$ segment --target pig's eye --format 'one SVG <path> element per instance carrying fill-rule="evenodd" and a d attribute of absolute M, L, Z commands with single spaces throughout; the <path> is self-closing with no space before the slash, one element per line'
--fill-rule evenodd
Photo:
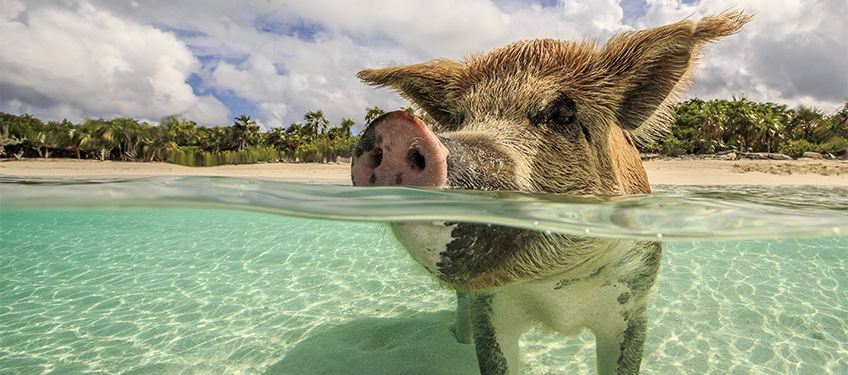
<path fill-rule="evenodd" d="M 561 126 L 571 124 L 576 121 L 576 103 L 565 95 L 561 94 L 558 98 L 553 101 L 543 110 L 535 113 L 531 113 L 528 118 L 532 124 L 548 124 L 554 126 Z"/>

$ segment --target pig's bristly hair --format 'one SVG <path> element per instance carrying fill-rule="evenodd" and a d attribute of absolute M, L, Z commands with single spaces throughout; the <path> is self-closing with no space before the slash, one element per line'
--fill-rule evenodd
<path fill-rule="evenodd" d="M 650 142 L 666 134 L 672 121 L 673 107 L 682 92 L 691 85 L 693 68 L 706 44 L 738 32 L 753 17 L 740 11 L 736 11 L 703 18 L 697 23 L 687 20 L 670 25 L 638 32 L 621 34 L 608 42 L 604 49 L 622 49 L 618 53 L 626 54 L 633 51 L 629 44 L 654 38 L 663 41 L 644 51 L 641 63 L 645 68 L 635 73 L 630 79 L 633 89 L 624 97 L 631 99 L 621 101 L 617 117 L 624 128 L 633 130 L 630 134 L 635 141 L 642 143 Z M 627 121 L 636 126 L 627 126 Z"/>
<path fill-rule="evenodd" d="M 591 42 L 575 42 L 547 39 L 517 42 L 484 54 L 472 55 L 464 61 L 436 60 L 419 64 L 361 71 L 356 75 L 366 83 L 379 86 L 389 86 L 420 107 L 441 124 L 449 127 L 463 121 L 463 104 L 459 103 L 462 93 L 480 82 L 516 79 L 520 76 L 544 77 L 525 95 L 515 95 L 529 102 L 538 99 L 540 92 L 563 92 L 580 105 L 584 117 L 590 121 L 600 118 L 615 119 L 632 140 L 642 143 L 651 141 L 663 135 L 667 130 L 673 106 L 679 96 L 690 84 L 692 67 L 706 43 L 734 34 L 751 19 L 750 15 L 736 11 L 703 18 L 697 23 L 687 20 L 661 27 L 618 34 L 600 48 Z M 525 110 L 536 103 L 515 103 L 517 110 Z"/>
<path fill-rule="evenodd" d="M 457 113 L 450 104 L 456 101 L 454 95 L 460 91 L 456 84 L 455 79 L 458 73 L 464 68 L 464 64 L 451 60 L 440 59 L 418 64 L 377 69 L 366 69 L 357 73 L 357 77 L 363 81 L 375 86 L 390 86 L 402 96 L 421 108 L 436 121 L 448 124 L 458 122 Z"/>

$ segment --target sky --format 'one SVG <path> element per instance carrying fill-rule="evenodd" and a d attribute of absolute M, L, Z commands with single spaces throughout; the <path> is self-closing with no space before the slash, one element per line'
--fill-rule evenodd
<path fill-rule="evenodd" d="M 321 109 L 332 124 L 349 117 L 361 126 L 367 108 L 377 105 L 389 111 L 408 104 L 390 90 L 365 86 L 354 77 L 363 68 L 417 63 L 436 58 L 460 59 L 472 53 L 483 52 L 517 40 L 538 38 L 589 39 L 602 43 L 618 32 L 657 26 L 734 9 L 754 13 L 756 18 L 739 33 L 708 47 L 694 75 L 696 84 L 682 97 L 707 99 L 741 97 L 790 105 L 811 105 L 830 113 L 848 99 L 848 9 L 846 0 L 622 0 L 568 1 L 468 0 L 374 0 L 368 1 L 290 0 L 228 1 L 211 0 L 151 1 L 92 0 L 84 1 L 0 0 L 0 111 L 17 114 L 29 113 L 45 120 L 128 117 L 155 122 L 165 116 L 178 115 L 205 125 L 229 125 L 237 115 L 247 114 L 267 129 L 301 121 L 304 112 Z"/>

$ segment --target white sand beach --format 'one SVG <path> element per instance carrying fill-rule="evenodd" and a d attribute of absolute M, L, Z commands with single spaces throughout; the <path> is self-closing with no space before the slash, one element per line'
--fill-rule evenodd
<path fill-rule="evenodd" d="M 273 163 L 217 166 L 213 167 L 188 167 L 166 163 L 152 162 L 148 163 L 63 159 L 0 160 L 0 176 L 24 178 L 57 178 L 90 179 L 135 178 L 162 176 L 215 176 L 262 179 L 311 183 L 341 184 L 350 185 L 350 168 L 348 163 Z M 644 162 L 651 183 L 670 185 L 815 185 L 848 186 L 848 161 L 838 160 L 797 160 L 785 161 L 763 160 L 673 160 L 650 160 Z"/>

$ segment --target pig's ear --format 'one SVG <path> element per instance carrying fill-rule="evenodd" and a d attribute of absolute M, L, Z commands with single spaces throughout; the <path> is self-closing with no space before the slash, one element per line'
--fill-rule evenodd
<path fill-rule="evenodd" d="M 662 126 L 680 92 L 688 86 L 690 71 L 703 46 L 707 43 L 736 32 L 752 17 L 741 12 L 730 12 L 710 17 L 705 17 L 696 24 L 688 20 L 665 26 L 641 31 L 620 34 L 609 41 L 600 52 L 601 70 L 607 71 L 611 91 L 616 93 L 615 99 L 618 103 L 616 113 L 617 119 L 622 127 L 631 130 L 643 126 L 639 131 L 644 136 L 657 132 Z"/>
<path fill-rule="evenodd" d="M 357 77 L 366 83 L 377 86 L 391 87 L 404 97 L 416 104 L 434 119 L 444 125 L 454 125 L 461 122 L 461 114 L 451 105 L 455 102 L 455 95 L 458 91 L 456 85 L 458 75 L 464 66 L 456 61 L 446 60 L 434 60 L 419 64 L 378 69 L 366 69 L 357 73 Z"/>

